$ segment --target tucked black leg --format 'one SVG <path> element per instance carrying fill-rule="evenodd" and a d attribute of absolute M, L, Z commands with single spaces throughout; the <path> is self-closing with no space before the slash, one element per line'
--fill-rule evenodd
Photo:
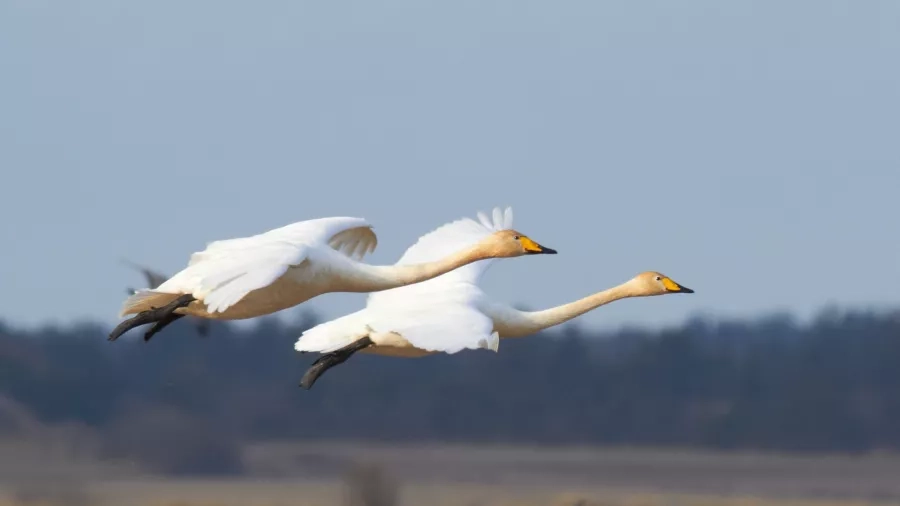
<path fill-rule="evenodd" d="M 154 323 L 152 327 L 145 333 L 144 338 L 145 342 L 150 340 L 153 335 L 160 331 L 165 327 L 171 323 L 185 316 L 186 315 L 175 313 L 171 313 L 159 321 Z"/>
<path fill-rule="evenodd" d="M 312 365 L 306 372 L 300 382 L 300 387 L 309 390 L 320 376 L 327 370 L 345 361 L 356 352 L 373 344 L 369 337 L 365 337 L 335 351 L 325 354 L 315 361 Z"/>
<path fill-rule="evenodd" d="M 109 335 L 108 340 L 113 341 L 132 328 L 145 324 L 163 321 L 177 309 L 188 305 L 195 300 L 193 296 L 189 294 L 185 294 L 162 307 L 144 311 L 139 313 L 133 317 L 120 323 Z M 157 332 L 174 319 L 165 323 L 155 330 L 151 329 L 150 334 Z"/>

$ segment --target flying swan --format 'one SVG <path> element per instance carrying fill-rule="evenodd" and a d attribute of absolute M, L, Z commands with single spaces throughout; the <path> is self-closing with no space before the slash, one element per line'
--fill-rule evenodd
<path fill-rule="evenodd" d="M 172 322 L 186 315 L 210 319 L 237 320 L 265 315 L 297 305 L 319 295 L 332 292 L 373 292 L 419 283 L 482 259 L 516 257 L 533 254 L 556 254 L 555 250 L 542 246 L 520 232 L 509 228 L 496 230 L 460 247 L 453 245 L 443 249 L 447 254 L 404 265 L 379 266 L 362 263 L 361 259 L 376 248 L 377 238 L 370 224 L 362 218 L 346 217 L 329 217 L 298 222 L 253 236 L 211 242 L 205 250 L 191 254 L 188 266 L 155 288 L 137 291 L 124 302 L 119 316 L 137 315 L 120 323 L 110 334 L 109 340 L 114 340 L 130 329 L 148 323 L 155 324 L 144 334 L 145 341 Z"/>
<path fill-rule="evenodd" d="M 364 309 L 318 325 L 304 332 L 295 344 L 296 351 L 324 353 L 306 372 L 299 385 L 308 390 L 326 370 L 345 361 L 356 351 L 393 356 L 418 357 L 439 352 L 455 353 L 465 349 L 489 349 L 496 352 L 501 338 L 522 337 L 561 324 L 596 308 L 623 298 L 694 292 L 658 272 L 644 272 L 624 283 L 573 302 L 542 311 L 522 311 L 489 299 L 477 284 L 493 260 L 489 259 L 470 264 L 425 282 L 370 294 Z M 492 220 L 482 213 L 477 213 L 480 222 L 467 218 L 449 223 L 421 237 L 397 262 L 398 266 L 425 262 L 444 256 L 449 251 L 475 244 L 499 230 L 512 228 L 512 210 L 508 207 L 503 214 L 495 208 Z"/>

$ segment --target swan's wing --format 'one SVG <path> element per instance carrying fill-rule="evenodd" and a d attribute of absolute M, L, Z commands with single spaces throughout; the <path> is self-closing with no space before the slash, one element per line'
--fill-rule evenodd
<path fill-rule="evenodd" d="M 469 218 L 465 218 L 446 224 L 419 238 L 416 243 L 409 247 L 396 265 L 408 265 L 436 261 L 472 246 L 494 233 L 498 231 L 512 228 L 512 208 L 507 208 L 504 212 L 495 207 L 491 218 L 479 211 L 477 221 Z M 367 300 L 369 306 L 376 305 L 414 302 L 417 297 L 426 294 L 451 290 L 460 285 L 477 285 L 482 275 L 496 259 L 485 259 L 464 266 L 427 281 L 383 291 L 370 293 Z"/>
<path fill-rule="evenodd" d="M 328 243 L 332 248 L 343 253 L 352 258 L 358 260 L 362 260 L 364 256 L 374 251 L 377 246 L 377 237 L 371 227 L 367 225 L 349 228 L 330 236 Z"/>
<path fill-rule="evenodd" d="M 297 222 L 253 236 L 210 242 L 203 251 L 192 254 L 189 265 L 222 255 L 226 256 L 236 251 L 255 248 L 262 244 L 274 241 L 281 241 L 294 244 L 311 245 L 326 245 L 357 260 L 374 251 L 377 246 L 377 237 L 370 224 L 365 219 L 350 217 L 330 217 Z"/>
<path fill-rule="evenodd" d="M 222 312 L 239 301 L 249 292 L 269 285 L 282 276 L 290 267 L 299 265 L 306 259 L 312 248 L 329 246 L 348 255 L 361 256 L 373 250 L 377 242 L 370 225 L 364 220 L 357 218 L 325 218 L 297 223 L 254 236 L 213 242 L 204 250 L 193 254 L 187 267 L 158 287 L 156 291 L 171 293 L 189 293 L 206 304 L 208 313 Z"/>
<path fill-rule="evenodd" d="M 206 257 L 201 261 L 193 263 L 158 287 L 154 291 L 168 293 L 189 293 L 205 303 L 207 312 L 223 312 L 239 301 L 251 291 L 268 286 L 283 275 L 290 267 L 299 265 L 307 258 L 310 246 L 271 241 L 254 247 L 229 250 L 228 254 L 220 254 Z"/>
<path fill-rule="evenodd" d="M 465 349 L 485 348 L 497 351 L 500 337 L 493 330 L 493 321 L 478 309 L 478 300 L 483 294 L 477 286 L 478 280 L 493 260 L 481 260 L 424 282 L 368 294 L 366 309 L 318 325 L 304 332 L 295 344 L 297 351 L 313 351 L 325 353 L 335 350 L 371 333 L 397 333 L 419 349 L 452 353 Z M 512 210 L 495 209 L 491 217 L 479 212 L 479 221 L 466 218 L 446 224 L 423 236 L 407 250 L 396 264 L 400 265 L 434 261 L 477 243 L 494 232 L 512 227 Z"/>
<path fill-rule="evenodd" d="M 427 281 L 369 294 L 366 309 L 368 313 L 367 325 L 377 332 L 395 332 L 417 347 L 426 350 L 454 353 L 463 349 L 488 348 L 496 351 L 498 341 L 493 329 L 493 322 L 478 309 L 478 301 L 483 295 L 477 284 L 494 259 L 488 259 L 472 263 Z M 397 264 L 413 264 L 438 260 L 477 243 L 497 231 L 512 228 L 512 210 L 508 208 L 503 212 L 497 207 L 490 216 L 478 213 L 478 221 L 466 218 L 446 224 L 423 236 L 405 252 Z"/>
<path fill-rule="evenodd" d="M 370 330 L 367 324 L 369 317 L 369 312 L 365 309 L 319 324 L 303 332 L 295 344 L 295 350 L 302 352 L 313 352 L 328 353 L 350 344 L 367 335 Z"/>
<path fill-rule="evenodd" d="M 145 270 L 143 273 L 146 279 L 149 288 L 153 288 L 157 287 L 164 282 L 168 277 L 156 271 Z"/>
<path fill-rule="evenodd" d="M 424 304 L 402 308 L 396 308 L 392 311 L 377 311 L 371 313 L 368 325 L 374 332 L 392 332 L 401 336 L 417 348 L 429 351 L 455 353 L 465 349 L 490 349 L 497 352 L 500 337 L 493 331 L 493 321 L 480 311 L 472 303 L 463 303 L 453 300 L 442 302 L 436 299 Z"/>
<path fill-rule="evenodd" d="M 418 348 L 429 351 L 455 353 L 464 349 L 489 349 L 497 352 L 500 337 L 493 330 L 493 321 L 472 307 L 460 303 L 440 304 L 431 303 L 413 307 L 400 307 L 387 311 L 377 311 L 367 308 L 315 326 L 303 332 L 295 344 L 296 351 L 326 353 L 334 351 L 373 333 L 396 333 Z"/>
<path fill-rule="evenodd" d="M 144 276 L 148 286 L 148 288 L 155 288 L 166 281 L 167 277 L 159 272 L 148 268 L 142 265 L 138 264 L 126 259 L 121 259 L 122 263 L 138 271 Z"/>

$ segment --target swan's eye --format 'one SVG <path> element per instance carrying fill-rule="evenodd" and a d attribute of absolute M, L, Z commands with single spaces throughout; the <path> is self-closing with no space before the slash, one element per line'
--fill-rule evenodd
<path fill-rule="evenodd" d="M 655 279 L 656 281 L 660 281 L 661 279 L 661 277 L 660 276 L 656 276 Z"/>
<path fill-rule="evenodd" d="M 516 235 L 514 236 L 514 240 L 519 240 L 520 238 L 520 236 Z"/>

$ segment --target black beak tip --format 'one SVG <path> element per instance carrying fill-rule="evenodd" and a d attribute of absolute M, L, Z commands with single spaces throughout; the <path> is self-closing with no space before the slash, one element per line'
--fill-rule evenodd
<path fill-rule="evenodd" d="M 680 293 L 686 293 L 690 294 L 695 292 L 691 289 L 686 287 L 681 287 Z"/>
<path fill-rule="evenodd" d="M 557 254 L 557 251 L 554 249 L 543 247 L 541 253 L 546 254 Z"/>

